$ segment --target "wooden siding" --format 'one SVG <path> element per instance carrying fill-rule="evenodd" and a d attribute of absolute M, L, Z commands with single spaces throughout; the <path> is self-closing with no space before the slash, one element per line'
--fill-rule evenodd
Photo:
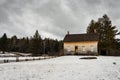
<path fill-rule="evenodd" d="M 85 54 L 86 55 L 86 54 L 94 54 L 94 55 L 98 55 L 98 41 L 83 41 L 83 42 L 64 42 L 64 54 L 74 54 L 77 53 L 77 54 Z M 77 47 L 75 48 L 75 47 Z M 75 50 L 76 49 L 76 50 Z"/>

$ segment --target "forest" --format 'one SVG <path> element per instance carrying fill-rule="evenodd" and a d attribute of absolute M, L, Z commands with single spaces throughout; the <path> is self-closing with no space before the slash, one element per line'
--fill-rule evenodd
<path fill-rule="evenodd" d="M 63 43 L 62 41 L 58 41 L 56 38 L 56 40 L 48 38 L 42 39 L 37 29 L 35 33 L 31 38 L 25 37 L 21 38 L 17 38 L 17 37 L 16 35 L 11 37 L 12 38 L 8 38 L 6 33 L 4 33 L 2 37 L 0 39 L 0 51 L 4 54 L 6 52 L 15 52 L 28 53 L 32 53 L 33 56 L 38 56 L 47 54 L 48 55 L 60 55 L 61 50 L 62 52 L 63 47 Z"/>

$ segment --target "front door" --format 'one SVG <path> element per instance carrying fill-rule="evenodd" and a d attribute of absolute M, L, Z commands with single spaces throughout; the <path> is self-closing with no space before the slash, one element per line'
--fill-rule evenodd
<path fill-rule="evenodd" d="M 78 46 L 75 46 L 75 54 L 78 54 Z"/>

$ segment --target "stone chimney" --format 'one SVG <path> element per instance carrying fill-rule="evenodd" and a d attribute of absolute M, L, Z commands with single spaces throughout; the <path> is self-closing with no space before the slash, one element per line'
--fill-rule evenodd
<path fill-rule="evenodd" d="M 67 35 L 69 35 L 69 31 L 67 31 Z"/>

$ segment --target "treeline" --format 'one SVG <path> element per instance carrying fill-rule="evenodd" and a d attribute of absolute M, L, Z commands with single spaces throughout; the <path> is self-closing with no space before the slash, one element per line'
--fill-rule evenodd
<path fill-rule="evenodd" d="M 14 36 L 10 38 L 7 38 L 7 34 L 5 32 L 4 34 L 0 39 L 0 50 L 3 54 L 7 51 L 8 52 L 14 52 L 29 53 L 33 53 L 31 54 L 35 56 L 42 55 L 46 55 L 44 54 L 51 55 L 62 55 L 63 46 L 63 42 L 61 41 L 56 40 L 47 38 L 43 39 L 41 37 L 37 29 L 35 33 L 31 38 L 25 37 L 24 37 L 20 39 L 17 38 L 17 36 Z"/>

